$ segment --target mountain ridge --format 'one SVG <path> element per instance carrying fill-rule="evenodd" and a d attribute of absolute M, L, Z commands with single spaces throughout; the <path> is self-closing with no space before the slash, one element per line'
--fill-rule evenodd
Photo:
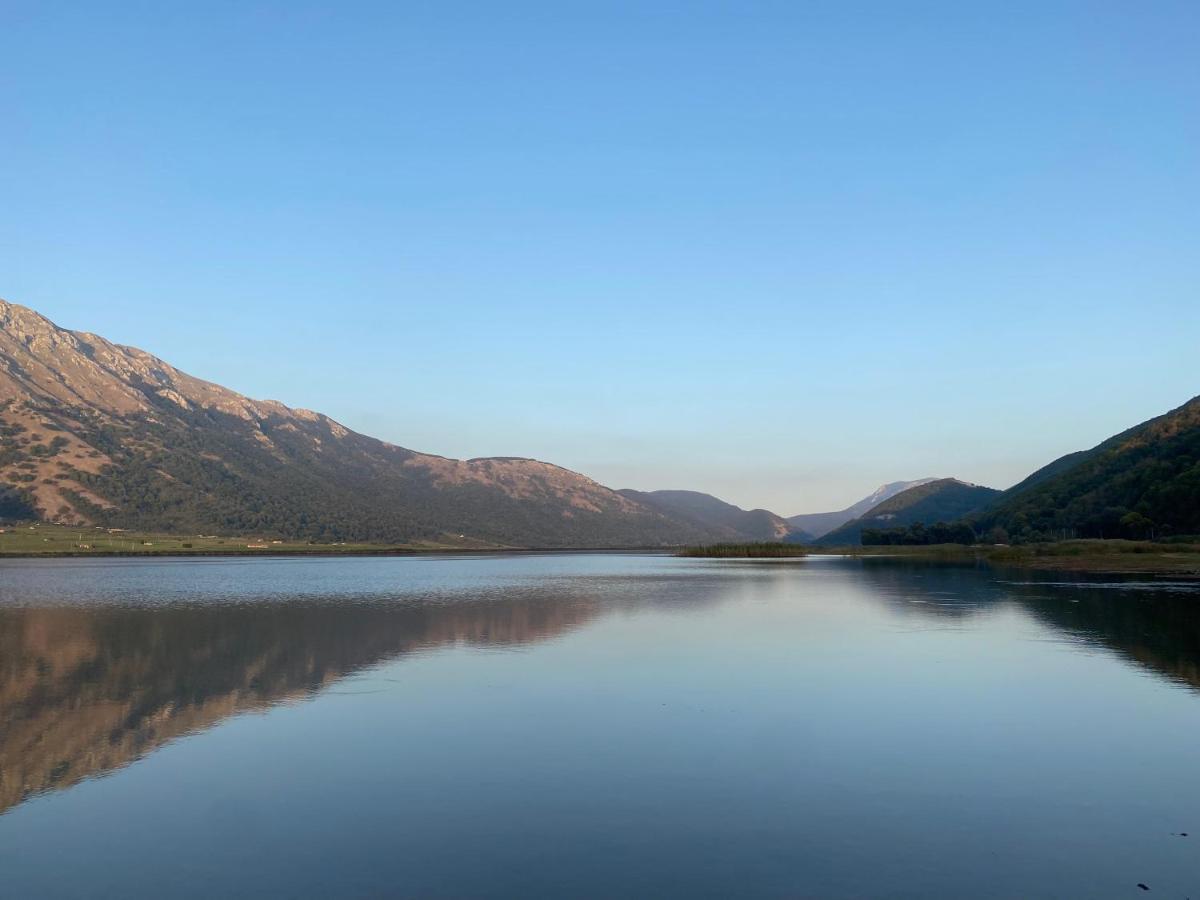
<path fill-rule="evenodd" d="M 1109 437 L 1090 449 L 1068 453 L 1036 471 L 1003 494 L 996 503 L 972 521 L 980 530 L 997 529 L 1000 536 L 1021 541 L 1047 540 L 1062 537 L 1112 537 L 1143 538 L 1172 533 L 1200 533 L 1200 395 L 1175 408 Z"/>
<path fill-rule="evenodd" d="M 695 523 L 697 526 L 720 532 L 717 536 L 720 540 L 764 541 L 770 542 L 803 535 L 796 532 L 783 517 L 765 509 L 746 510 L 708 494 L 696 491 L 667 489 L 645 492 L 622 488 L 619 493 L 629 498 L 661 510 L 672 517 Z"/>
<path fill-rule="evenodd" d="M 907 489 L 937 480 L 934 476 L 914 480 L 889 482 L 879 486 L 869 495 L 841 510 L 822 513 L 805 513 L 787 517 L 786 521 L 797 532 L 809 535 L 811 540 L 817 539 L 847 522 L 862 515 L 878 504 Z"/>
<path fill-rule="evenodd" d="M 528 457 L 479 457 L 463 460 L 422 453 L 358 433 L 320 413 L 269 400 L 255 400 L 223 386 L 191 376 L 144 350 L 114 343 L 90 332 L 66 330 L 30 309 L 0 299 L 0 514 L 12 516 L 15 509 L 58 521 L 170 531 L 262 531 L 321 540 L 435 541 L 466 536 L 501 546 L 590 546 L 669 545 L 717 537 L 692 523 L 677 521 L 570 470 Z"/>
<path fill-rule="evenodd" d="M 865 513 L 822 536 L 815 542 L 820 545 L 829 546 L 860 544 L 864 529 L 893 529 L 915 524 L 933 524 L 937 522 L 954 522 L 975 511 L 1000 495 L 999 491 L 953 478 L 942 478 L 916 485 L 889 497 Z"/>
<path fill-rule="evenodd" d="M 1031 541 L 1070 537 L 1147 537 L 1200 532 L 1200 397 L 1113 436 L 1089 450 L 1066 454 L 1002 493 L 951 478 L 890 482 L 844 510 L 782 517 L 766 509 L 747 510 L 695 490 L 613 490 L 580 473 L 528 456 L 473 457 L 464 460 L 416 451 L 353 431 L 325 414 L 271 400 L 257 400 L 187 373 L 148 352 L 88 332 L 64 329 L 27 307 L 0 300 L 0 517 L 175 533 L 262 534 L 305 540 L 511 547 L 650 547 L 725 541 L 858 542 L 864 527 L 888 529 L 918 522 L 960 522 L 992 541 Z"/>

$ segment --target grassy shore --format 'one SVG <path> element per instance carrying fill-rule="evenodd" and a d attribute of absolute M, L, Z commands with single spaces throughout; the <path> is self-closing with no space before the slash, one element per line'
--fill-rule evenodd
<path fill-rule="evenodd" d="M 405 544 L 361 543 L 312 543 L 304 541 L 286 541 L 258 535 L 239 536 L 185 535 L 113 530 L 45 524 L 0 525 L 0 557 L 85 556 L 195 556 L 218 555 L 358 555 L 439 551 L 490 549 L 492 545 L 478 545 L 468 541 L 429 542 Z"/>
<path fill-rule="evenodd" d="M 1080 540 L 1051 543 L 1010 546 L 949 544 L 917 546 L 857 546 L 818 548 L 772 543 L 724 544 L 685 548 L 677 555 L 698 558 L 779 558 L 814 554 L 866 558 L 894 558 L 954 562 L 982 562 L 1000 567 L 1120 574 L 1166 575 L 1200 578 L 1200 544 L 1178 544 L 1116 540 Z"/>
<path fill-rule="evenodd" d="M 987 557 L 992 564 L 1065 571 L 1086 571 L 1121 574 L 1173 575 L 1187 577 L 1200 577 L 1200 545 L 1114 540 L 1085 540 L 998 548 L 992 548 Z"/>
<path fill-rule="evenodd" d="M 915 559 L 981 561 L 995 566 L 1049 570 L 1119 574 L 1171 575 L 1183 577 L 1200 577 L 1200 545 L 1116 540 L 1078 540 L 1061 542 L 1010 546 L 976 545 L 887 546 L 820 548 L 819 553 L 858 557 L 899 557 Z"/>
<path fill-rule="evenodd" d="M 1178 544 L 1116 540 L 1082 540 L 1053 543 L 1008 546 L 974 545 L 814 547 L 777 543 L 729 543 L 681 548 L 676 554 L 683 557 L 715 559 L 765 559 L 800 558 L 811 554 L 941 561 L 981 562 L 1000 567 L 1119 574 L 1135 574 L 1200 578 L 1200 544 Z M 275 539 L 260 535 L 232 536 L 164 534 L 42 524 L 0 525 L 0 557 L 107 556 L 156 556 L 371 555 L 512 549 L 465 540 L 400 544 L 366 543 L 315 543 Z"/>

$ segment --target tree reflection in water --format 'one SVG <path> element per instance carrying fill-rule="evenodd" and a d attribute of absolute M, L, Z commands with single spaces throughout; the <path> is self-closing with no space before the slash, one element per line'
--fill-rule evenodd
<path fill-rule="evenodd" d="M 876 596 L 899 613 L 944 618 L 962 618 L 996 610 L 999 604 L 1013 604 L 1039 622 L 1072 639 L 1111 649 L 1143 669 L 1200 690 L 1200 582 L 1149 581 L 1142 578 L 1053 574 L 1037 575 L 1025 570 L 998 570 L 945 563 L 868 559 L 861 569 L 874 587 Z"/>

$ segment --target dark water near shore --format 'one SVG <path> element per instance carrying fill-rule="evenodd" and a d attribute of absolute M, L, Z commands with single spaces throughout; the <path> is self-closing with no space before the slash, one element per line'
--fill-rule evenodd
<path fill-rule="evenodd" d="M 582 554 L 428 558 L 0 562 L 0 897 L 594 896 L 943 897 L 1135 897 L 1200 897 L 1200 583 L 1083 581 L 879 560 L 704 561 L 633 555 Z"/>

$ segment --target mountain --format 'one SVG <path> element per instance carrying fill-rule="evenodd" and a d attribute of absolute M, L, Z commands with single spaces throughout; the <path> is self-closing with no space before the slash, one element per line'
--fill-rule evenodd
<path fill-rule="evenodd" d="M 980 529 L 1003 529 L 1013 540 L 1031 541 L 1069 537 L 1113 537 L 1142 538 L 1165 534 L 1200 534 L 1200 396 L 1179 407 L 1112 437 L 1089 450 L 1072 453 L 1049 464 L 1004 493 L 1000 500 L 973 523 Z"/>
<path fill-rule="evenodd" d="M 194 377 L 141 350 L 112 343 L 94 334 L 63 329 L 30 309 L 0 300 L 0 516 L 184 533 L 267 534 L 324 541 L 420 542 L 555 547 L 653 546 L 709 540 L 719 535 L 614 491 L 582 475 L 545 462 L 515 457 L 458 460 L 417 452 L 354 432 L 324 415 L 270 401 L 258 401 Z"/>
<path fill-rule="evenodd" d="M 863 515 L 822 536 L 816 543 L 827 546 L 860 545 L 863 529 L 895 529 L 919 523 L 953 522 L 985 506 L 999 496 L 999 491 L 950 478 L 944 478 L 923 483 L 907 489 L 876 505 Z"/>
<path fill-rule="evenodd" d="M 705 493 L 682 490 L 662 490 L 646 492 L 625 489 L 618 492 L 631 500 L 658 510 L 671 518 L 692 524 L 698 529 L 713 533 L 719 540 L 746 541 L 779 541 L 795 533 L 787 520 L 765 509 L 745 510 Z"/>
<path fill-rule="evenodd" d="M 880 503 L 901 492 L 913 487 L 931 482 L 937 479 L 930 477 L 909 481 L 898 481 L 885 484 L 863 499 L 842 510 L 832 512 L 799 514 L 785 519 L 794 532 L 808 534 L 814 539 L 818 538 L 847 522 L 862 515 Z"/>

